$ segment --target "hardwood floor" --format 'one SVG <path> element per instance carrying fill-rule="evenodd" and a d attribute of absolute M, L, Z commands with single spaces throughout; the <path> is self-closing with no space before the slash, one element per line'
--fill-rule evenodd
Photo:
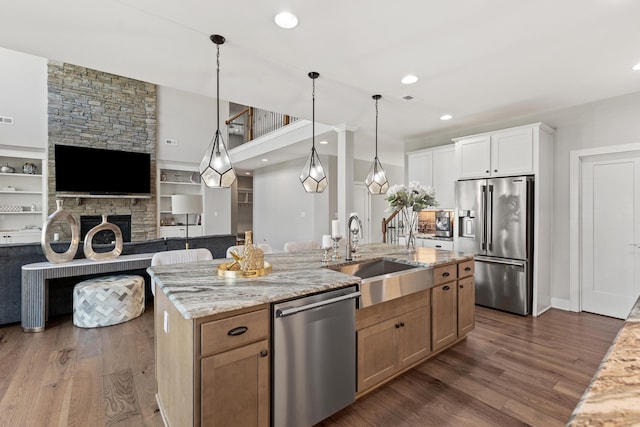
<path fill-rule="evenodd" d="M 477 307 L 476 327 L 467 340 L 387 384 L 320 424 L 324 426 L 515 426 L 522 425 L 545 426 L 564 425 L 622 324 L 620 320 L 584 313 L 580 314 L 551 310 L 538 318 L 517 316 Z M 155 399 L 152 306 L 142 316 L 124 324 L 99 329 L 81 329 L 73 326 L 70 315 L 48 321 L 45 333 L 24 334 L 19 325 L 0 327 L 0 426 L 163 426 Z"/>

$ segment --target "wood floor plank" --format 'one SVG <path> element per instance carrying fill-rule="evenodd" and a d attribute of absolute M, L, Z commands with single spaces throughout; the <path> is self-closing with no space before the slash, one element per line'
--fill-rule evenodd
<path fill-rule="evenodd" d="M 621 320 L 584 313 L 571 313 L 553 309 L 538 318 L 522 317 L 476 306 L 476 327 L 466 340 L 365 396 L 318 425 L 339 427 L 400 426 L 409 427 L 438 426 L 564 426 L 622 324 Z M 153 307 L 149 306 L 142 316 L 129 322 L 104 328 L 84 329 L 73 326 L 70 315 L 49 320 L 45 333 L 24 334 L 19 325 L 0 326 L 0 426 L 135 426 L 162 427 L 163 423 L 155 399 L 155 358 L 153 352 Z"/>

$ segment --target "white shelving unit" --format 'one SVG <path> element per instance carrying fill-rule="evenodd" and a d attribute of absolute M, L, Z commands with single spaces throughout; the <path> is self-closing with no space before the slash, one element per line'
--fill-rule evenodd
<path fill-rule="evenodd" d="M 1 149 L 0 154 L 0 166 L 10 165 L 15 171 L 11 173 L 0 173 L 0 243 L 12 243 L 35 242 L 40 241 L 40 230 L 48 213 L 42 209 L 46 206 L 46 162 L 44 158 L 45 153 L 34 153 L 17 150 Z M 23 166 L 28 163 L 36 165 L 36 173 L 23 173 Z"/>
<path fill-rule="evenodd" d="M 171 202 L 171 196 L 182 194 L 203 196 L 203 190 L 202 185 L 198 171 L 194 168 L 167 165 L 159 166 L 158 173 L 159 180 L 158 187 L 158 211 L 159 237 L 185 237 L 186 233 L 187 215 L 177 215 L 172 213 Z M 203 227 L 197 223 L 201 215 L 193 215 L 189 214 L 189 236 L 199 236 L 203 235 Z"/>

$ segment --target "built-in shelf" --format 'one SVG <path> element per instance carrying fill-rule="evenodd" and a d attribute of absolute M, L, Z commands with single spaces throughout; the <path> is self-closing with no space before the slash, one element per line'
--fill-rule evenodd
<path fill-rule="evenodd" d="M 0 210 L 0 215 L 42 215 L 43 212 L 41 211 L 28 211 L 12 212 L 6 211 L 8 212 L 4 212 Z"/>
<path fill-rule="evenodd" d="M 10 195 L 8 194 L 14 195 L 12 194 L 32 195 L 42 195 L 42 192 L 40 191 L 26 191 L 16 190 L 14 191 L 0 191 L 0 194 L 5 194 Z"/>

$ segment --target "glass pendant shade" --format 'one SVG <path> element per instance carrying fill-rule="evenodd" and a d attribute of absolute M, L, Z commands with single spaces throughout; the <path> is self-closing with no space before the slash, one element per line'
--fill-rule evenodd
<path fill-rule="evenodd" d="M 306 192 L 313 193 L 321 193 L 327 188 L 327 178 L 321 163 L 317 152 L 313 146 L 310 154 L 300 175 L 300 180 Z"/>
<path fill-rule="evenodd" d="M 207 187 L 216 188 L 230 188 L 236 179 L 236 174 L 233 168 L 220 131 L 220 97 L 219 90 L 220 60 L 220 45 L 225 42 L 225 37 L 218 35 L 211 35 L 210 40 L 217 46 L 216 69 L 216 88 L 217 118 L 217 125 L 215 134 L 207 149 L 199 167 L 199 171 L 202 179 Z"/>
<path fill-rule="evenodd" d="M 376 116 L 375 133 L 375 155 L 373 163 L 365 180 L 366 185 L 370 194 L 375 195 L 381 195 L 386 193 L 389 188 L 388 180 L 385 172 L 378 158 L 377 148 L 378 146 L 378 101 L 381 97 L 381 95 L 375 95 L 372 97 L 375 101 Z"/>
<path fill-rule="evenodd" d="M 366 178 L 365 183 L 371 195 L 385 194 L 389 188 L 388 178 L 387 180 L 386 174 L 377 156 L 376 156 L 372 165 Z"/>
<path fill-rule="evenodd" d="M 324 170 L 320 161 L 319 156 L 315 148 L 315 79 L 319 77 L 319 73 L 315 72 L 311 72 L 307 75 L 313 80 L 312 101 L 312 149 L 299 178 L 306 192 L 311 193 L 321 193 L 326 189 L 328 181 Z"/>
<path fill-rule="evenodd" d="M 231 164 L 222 136 L 221 132 L 217 130 L 214 137 L 207 150 L 200 164 L 199 171 L 204 182 L 207 187 L 215 187 L 228 188 L 232 185 L 236 178 L 236 174 Z"/>

